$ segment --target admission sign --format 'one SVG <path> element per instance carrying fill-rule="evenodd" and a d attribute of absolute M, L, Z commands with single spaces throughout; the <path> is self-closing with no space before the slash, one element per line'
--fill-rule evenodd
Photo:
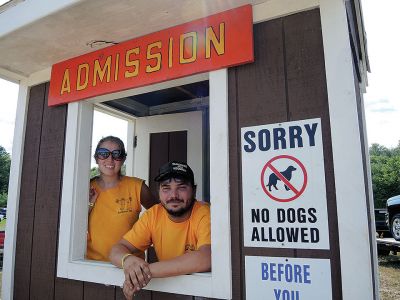
<path fill-rule="evenodd" d="M 305 120 L 241 128 L 243 205 L 244 246 L 250 247 L 290 248 L 311 249 L 329 249 L 329 238 L 323 149 L 320 118 Z"/>
<path fill-rule="evenodd" d="M 49 95 L 49 106 L 58 105 L 110 93 L 138 87 L 208 71 L 215 70 L 254 61 L 253 46 L 253 33 L 252 8 L 250 4 L 241 7 L 167 29 L 67 60 L 56 64 L 52 68 Z"/>

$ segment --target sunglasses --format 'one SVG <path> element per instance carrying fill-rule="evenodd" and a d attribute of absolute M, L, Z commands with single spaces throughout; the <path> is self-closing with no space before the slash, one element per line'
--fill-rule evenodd
<path fill-rule="evenodd" d="M 95 156 L 95 157 L 101 160 L 103 160 L 107 159 L 110 155 L 111 154 L 113 160 L 119 161 L 123 160 L 126 156 L 126 154 L 120 150 L 115 150 L 111 151 L 105 148 L 100 148 L 96 151 Z"/>

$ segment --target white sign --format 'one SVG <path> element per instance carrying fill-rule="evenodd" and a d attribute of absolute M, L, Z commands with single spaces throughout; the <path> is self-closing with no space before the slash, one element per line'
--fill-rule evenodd
<path fill-rule="evenodd" d="M 246 295 L 246 300 L 253 300 L 265 299 L 278 300 L 328 300 L 332 299 L 331 277 L 330 263 L 328 259 L 281 258 L 277 257 L 265 257 L 245 256 Z"/>
<path fill-rule="evenodd" d="M 244 246 L 249 247 L 294 248 L 311 249 L 329 249 L 329 238 L 323 150 L 320 118 L 306 120 L 241 128 L 242 152 L 243 221 L 244 225 Z"/>

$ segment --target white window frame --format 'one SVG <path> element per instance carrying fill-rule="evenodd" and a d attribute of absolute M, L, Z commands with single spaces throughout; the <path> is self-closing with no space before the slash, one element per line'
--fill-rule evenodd
<path fill-rule="evenodd" d="M 86 249 L 87 207 L 88 191 L 88 181 L 90 166 L 90 147 L 94 104 L 123 97 L 209 79 L 210 99 L 209 111 L 210 115 L 210 170 L 210 196 L 212 200 L 211 218 L 212 260 L 212 272 L 178 276 L 168 278 L 152 279 L 146 289 L 171 293 L 226 299 L 231 299 L 232 293 L 230 206 L 229 191 L 228 136 L 228 97 L 227 68 L 208 73 L 187 77 L 150 86 L 93 98 L 88 100 L 69 104 L 67 121 L 62 196 L 59 236 L 59 244 L 57 270 L 57 276 L 70 279 L 100 283 L 110 285 L 121 286 L 124 280 L 123 271 L 109 263 L 84 260 L 84 254 Z"/>

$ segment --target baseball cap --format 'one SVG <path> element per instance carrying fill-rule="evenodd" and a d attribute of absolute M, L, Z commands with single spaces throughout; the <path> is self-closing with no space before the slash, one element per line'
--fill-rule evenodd
<path fill-rule="evenodd" d="M 177 177 L 182 177 L 188 179 L 194 186 L 194 175 L 192 170 L 186 163 L 180 162 L 172 161 L 167 163 L 160 167 L 159 172 L 159 173 L 155 178 L 154 180 L 158 182 L 162 181 L 166 179 Z"/>

